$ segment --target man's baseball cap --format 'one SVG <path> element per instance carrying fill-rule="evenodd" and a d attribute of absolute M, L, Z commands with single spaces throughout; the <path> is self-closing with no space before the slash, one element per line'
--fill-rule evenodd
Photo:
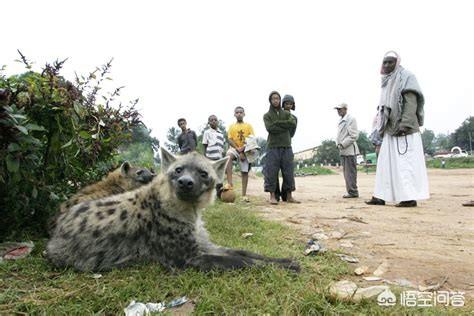
<path fill-rule="evenodd" d="M 346 110 L 348 106 L 346 103 L 342 103 L 333 108 L 335 109 L 339 109 L 346 108 Z"/>

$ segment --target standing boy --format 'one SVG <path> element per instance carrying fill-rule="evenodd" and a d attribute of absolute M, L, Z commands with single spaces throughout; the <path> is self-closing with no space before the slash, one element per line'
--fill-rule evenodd
<path fill-rule="evenodd" d="M 245 114 L 244 108 L 240 106 L 237 106 L 234 111 L 234 117 L 236 118 L 237 122 L 231 125 L 228 130 L 229 149 L 226 155 L 230 157 L 230 161 L 237 160 L 240 162 L 240 166 L 242 178 L 242 196 L 245 201 L 249 201 L 246 195 L 248 180 L 248 173 L 250 169 L 250 165 L 245 155 L 245 144 L 246 138 L 250 135 L 254 135 L 254 131 L 251 125 L 243 121 Z M 232 163 L 228 163 L 226 171 L 227 176 L 227 180 L 230 186 L 233 186 L 232 177 Z"/>
<path fill-rule="evenodd" d="M 224 145 L 224 137 L 222 133 L 218 129 L 218 120 L 215 115 L 211 115 L 208 119 L 209 128 L 204 131 L 202 143 L 204 148 L 204 153 L 207 158 L 213 160 L 218 160 L 223 157 Z"/>
<path fill-rule="evenodd" d="M 295 189 L 295 184 L 293 171 L 293 160 L 294 158 L 291 146 L 291 136 L 290 131 L 295 130 L 296 126 L 296 121 L 290 113 L 282 109 L 281 104 L 281 98 L 279 92 L 273 91 L 269 95 L 270 106 L 268 111 L 263 117 L 266 128 L 268 132 L 266 162 L 264 170 L 264 188 L 265 192 L 270 192 L 270 204 L 278 204 L 275 194 L 277 187 L 278 174 L 281 168 L 283 179 L 282 187 L 287 196 L 287 202 L 292 203 L 300 203 L 292 197 L 292 193 Z"/>
<path fill-rule="evenodd" d="M 290 113 L 295 110 L 295 104 L 294 97 L 291 95 L 285 95 L 282 100 L 282 106 L 284 110 Z M 280 190 L 279 179 L 278 177 L 277 180 L 277 190 L 275 193 L 275 195 L 278 202 L 280 198 L 280 196 L 283 201 L 287 201 L 287 192 L 283 186 L 282 186 Z M 292 139 L 295 134 L 297 125 L 297 118 L 295 115 L 291 114 L 295 121 L 295 127 L 290 130 L 290 136 Z M 293 176 L 294 174 L 294 164 L 292 164 L 293 172 Z"/>
<path fill-rule="evenodd" d="M 197 136 L 195 132 L 190 129 L 187 128 L 187 123 L 185 119 L 181 117 L 178 121 L 178 126 L 181 128 L 182 132 L 178 137 L 177 140 L 180 150 L 180 154 L 186 154 L 190 152 L 195 151 L 197 143 Z"/>

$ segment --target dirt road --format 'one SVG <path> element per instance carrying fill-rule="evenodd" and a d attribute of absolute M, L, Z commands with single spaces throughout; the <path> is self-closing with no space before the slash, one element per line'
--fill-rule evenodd
<path fill-rule="evenodd" d="M 298 205 L 282 203 L 276 206 L 272 206 L 262 200 L 258 202 L 258 208 L 265 218 L 283 222 L 301 232 L 302 240 L 306 240 L 316 233 L 322 233 L 330 236 L 335 230 L 346 235 L 342 239 L 332 238 L 322 241 L 326 246 L 344 253 L 355 255 L 361 262 L 352 266 L 368 265 L 372 273 L 385 259 L 388 263 L 388 271 L 383 274 L 383 278 L 391 280 L 405 279 L 416 285 L 430 284 L 430 281 L 448 280 L 441 289 L 466 292 L 465 296 L 471 300 L 474 296 L 474 207 L 462 207 L 462 203 L 468 200 L 474 200 L 474 169 L 429 170 L 429 176 L 431 199 L 419 202 L 418 208 L 396 208 L 392 205 L 384 206 L 367 206 L 363 200 L 370 199 L 376 175 L 359 173 L 358 178 L 359 189 L 361 197 L 357 199 L 342 199 L 345 189 L 343 176 L 339 174 L 296 178 L 297 188 L 295 195 L 303 203 Z M 255 177 L 249 181 L 249 196 L 263 196 L 263 182 L 261 178 Z"/>

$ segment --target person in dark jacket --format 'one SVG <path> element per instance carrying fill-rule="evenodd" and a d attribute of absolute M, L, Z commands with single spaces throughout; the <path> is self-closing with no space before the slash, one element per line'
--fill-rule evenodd
<path fill-rule="evenodd" d="M 187 123 L 185 119 L 184 118 L 180 118 L 177 123 L 180 128 L 181 128 L 182 132 L 178 137 L 177 140 L 180 150 L 180 154 L 186 154 L 190 152 L 195 151 L 197 143 L 197 136 L 195 132 L 188 128 L 187 127 Z"/>
<path fill-rule="evenodd" d="M 284 110 L 290 113 L 295 110 L 295 104 L 294 97 L 290 95 L 285 95 L 283 98 L 282 102 L 282 106 Z M 277 180 L 277 188 L 275 194 L 277 201 L 281 200 L 283 201 L 287 201 L 287 192 L 283 190 L 283 186 L 280 190 L 279 179 L 278 177 Z M 294 128 L 290 130 L 290 135 L 292 139 L 295 134 L 297 125 L 297 118 L 295 115 L 291 114 L 294 119 L 296 124 Z"/>
<path fill-rule="evenodd" d="M 282 191 L 286 193 L 287 197 L 287 202 L 292 203 L 300 203 L 292 197 L 292 193 L 295 189 L 294 173 L 293 166 L 293 154 L 291 146 L 291 131 L 296 130 L 296 120 L 289 112 L 282 109 L 281 104 L 281 97 L 278 92 L 274 91 L 269 95 L 270 106 L 269 110 L 263 117 L 266 128 L 268 132 L 267 145 L 266 162 L 264 170 L 264 191 L 270 193 L 270 204 L 278 204 L 275 193 L 277 189 L 277 181 L 279 172 L 281 169 L 283 178 Z"/>

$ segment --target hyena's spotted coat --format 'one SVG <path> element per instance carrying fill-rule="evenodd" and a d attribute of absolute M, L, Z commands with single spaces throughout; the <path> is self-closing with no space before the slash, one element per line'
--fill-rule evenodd
<path fill-rule="evenodd" d="M 156 261 L 169 268 L 180 268 L 193 267 L 206 271 L 212 269 L 229 269 L 274 263 L 289 269 L 298 270 L 300 265 L 289 259 L 281 259 L 269 258 L 241 250 L 236 250 L 220 247 L 210 242 L 207 232 L 201 220 L 201 210 L 213 201 L 215 182 L 223 178 L 227 157 L 212 164 L 201 155 L 194 153 L 177 158 L 162 149 L 162 173 L 149 184 L 137 190 L 93 201 L 87 201 L 74 206 L 70 210 L 59 217 L 53 235 L 47 246 L 47 256 L 53 264 L 60 267 L 70 266 L 83 271 L 103 271 L 140 262 L 152 262 Z"/>

